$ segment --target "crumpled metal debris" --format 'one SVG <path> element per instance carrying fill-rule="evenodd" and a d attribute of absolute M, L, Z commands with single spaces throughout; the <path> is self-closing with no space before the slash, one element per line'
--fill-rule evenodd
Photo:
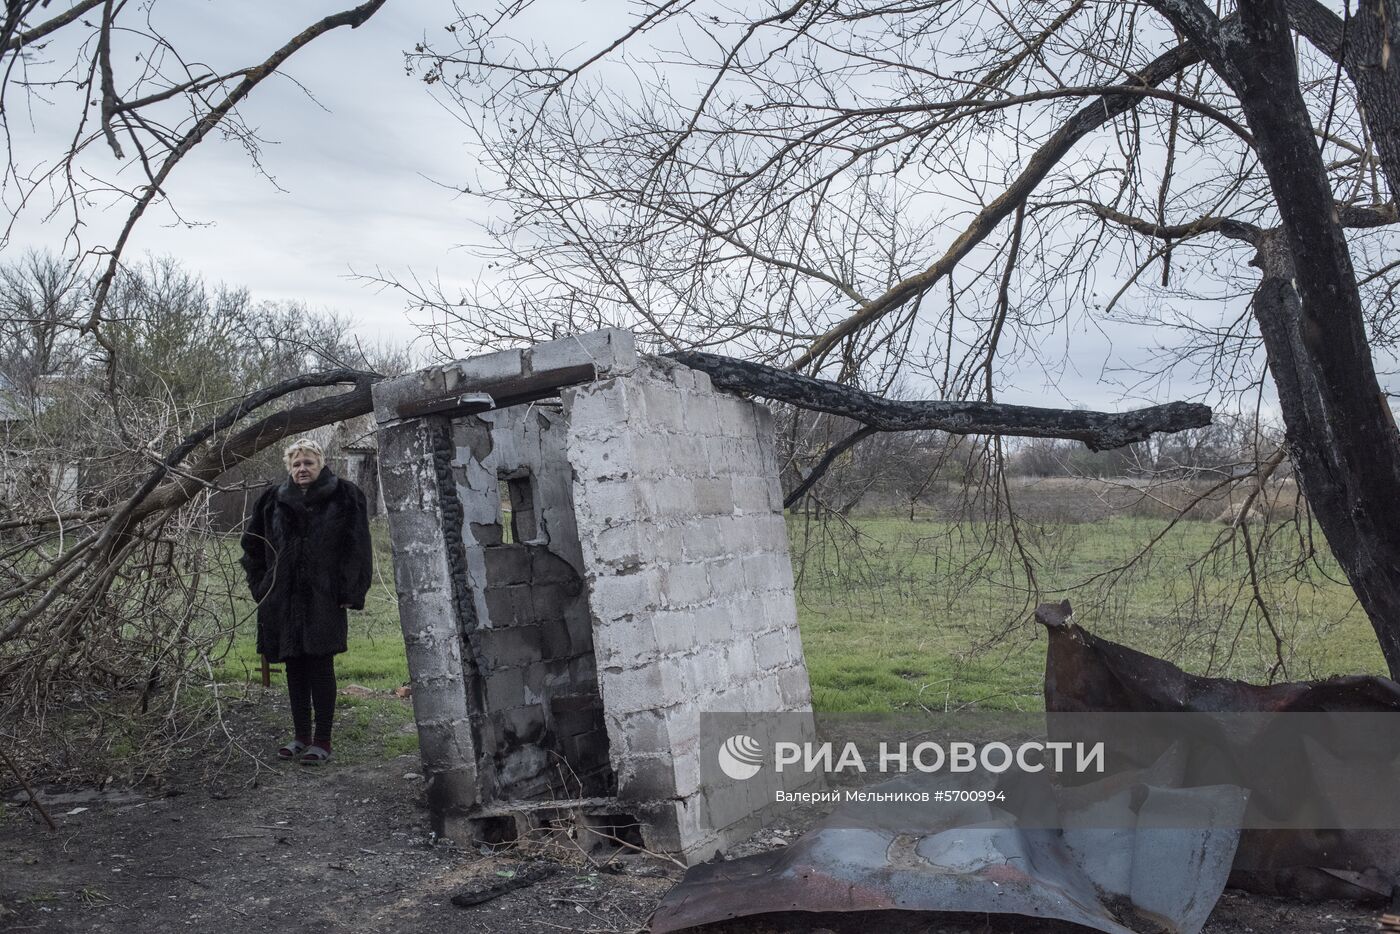
<path fill-rule="evenodd" d="M 1177 790 L 1148 787 L 1145 800 L 1130 800 L 1130 790 L 1094 805 L 1101 813 L 1064 814 L 1065 830 L 1020 828 L 1013 816 L 993 804 L 847 803 L 787 848 L 736 860 L 696 865 L 663 900 L 652 919 L 651 932 L 659 934 L 746 916 L 779 912 L 934 911 L 1008 914 L 1060 920 L 1109 934 L 1147 930 L 1197 934 L 1225 883 L 1238 840 L 1245 796 L 1236 788 L 1212 787 Z M 930 776 L 909 775 L 871 787 L 869 791 L 910 792 L 929 788 Z M 1188 808 L 1202 813 L 1204 829 L 1180 829 L 1162 818 Z M 1105 829 L 1104 808 L 1117 808 L 1138 822 L 1135 830 L 1118 816 L 1119 829 Z"/>
<path fill-rule="evenodd" d="M 1038 606 L 1035 619 L 1049 631 L 1045 685 L 1046 710 L 1057 712 L 1400 712 L 1400 684 L 1385 677 L 1339 676 L 1316 682 L 1294 682 L 1263 686 L 1240 681 L 1191 675 L 1170 663 L 1095 636 L 1071 622 L 1072 609 L 1068 601 Z M 1322 830 L 1308 832 L 1291 830 L 1244 830 L 1229 880 L 1230 886 L 1264 894 L 1320 899 L 1334 898 L 1373 903 L 1392 899 L 1400 876 L 1400 833 L 1383 830 Z"/>
<path fill-rule="evenodd" d="M 1061 830 L 1017 827 L 1015 817 L 989 802 L 931 807 L 914 804 L 848 803 L 787 848 L 736 860 L 694 866 L 661 903 L 651 921 L 656 934 L 753 915 L 786 912 L 866 912 L 883 910 L 1012 914 L 1059 920 L 1112 934 L 1143 930 L 1199 933 L 1226 883 L 1263 893 L 1365 900 L 1389 898 L 1400 873 L 1400 834 L 1384 831 L 1240 831 L 1247 793 L 1231 784 L 1181 788 L 1183 760 L 1170 749 L 1144 770 L 1104 780 L 1100 788 L 1122 788 L 1114 794 L 1096 793 L 1094 786 L 1056 790 Z M 1073 624 L 1069 602 L 1039 606 L 1035 618 L 1050 631 L 1045 690 L 1047 712 L 1400 712 L 1400 686 L 1389 679 L 1357 676 L 1265 686 L 1188 674 L 1170 663 L 1096 637 Z M 870 791 L 918 790 L 930 777 L 913 774 L 872 787 Z"/>

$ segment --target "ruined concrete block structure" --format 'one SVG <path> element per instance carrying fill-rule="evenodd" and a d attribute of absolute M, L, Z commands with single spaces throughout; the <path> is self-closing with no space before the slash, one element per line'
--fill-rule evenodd
<path fill-rule="evenodd" d="M 809 778 L 792 772 L 745 783 L 702 778 L 700 719 L 707 712 L 810 712 L 809 686 L 798 631 L 771 416 L 764 407 L 712 389 L 708 376 L 670 361 L 637 355 L 629 332 L 606 330 L 466 360 L 381 383 L 374 389 L 381 477 L 394 548 L 396 579 L 431 807 L 437 831 L 462 840 L 505 839 L 544 821 L 568 819 L 649 849 L 702 859 L 755 829 L 772 807 L 776 787 L 795 787 Z"/>

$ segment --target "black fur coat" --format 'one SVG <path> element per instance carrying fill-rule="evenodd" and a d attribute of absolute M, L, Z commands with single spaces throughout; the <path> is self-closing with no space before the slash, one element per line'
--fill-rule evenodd
<path fill-rule="evenodd" d="M 297 656 L 335 654 L 347 650 L 347 608 L 362 609 L 372 576 L 372 556 L 365 494 L 356 486 L 325 467 L 304 493 L 289 479 L 265 492 L 257 499 L 241 541 L 244 556 L 241 560 L 253 598 L 258 601 L 258 652 L 274 662 Z"/>

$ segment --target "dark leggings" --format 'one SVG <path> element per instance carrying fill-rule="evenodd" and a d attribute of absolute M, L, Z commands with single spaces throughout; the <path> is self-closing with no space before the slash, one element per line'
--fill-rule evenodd
<path fill-rule="evenodd" d="M 284 663 L 296 737 L 304 741 L 311 736 L 317 741 L 329 741 L 331 737 L 337 687 L 333 655 L 309 655 L 286 658 Z M 312 733 L 312 709 L 314 704 L 316 728 Z"/>

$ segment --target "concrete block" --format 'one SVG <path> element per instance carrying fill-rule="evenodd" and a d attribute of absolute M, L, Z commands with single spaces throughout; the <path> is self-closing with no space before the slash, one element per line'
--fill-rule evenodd
<path fill-rule="evenodd" d="M 809 677 L 805 666 L 794 666 L 777 671 L 777 677 L 780 697 L 784 710 L 809 710 L 811 703 L 811 697 Z"/>
<path fill-rule="evenodd" d="M 576 605 L 566 613 L 564 622 L 568 632 L 571 654 L 580 655 L 592 652 L 594 643 L 593 630 L 593 619 L 587 606 Z"/>
<path fill-rule="evenodd" d="M 716 558 L 706 562 L 709 579 L 715 595 L 731 599 L 747 592 L 744 564 L 746 558 L 737 556 Z"/>
<path fill-rule="evenodd" d="M 748 518 L 749 535 L 746 539 L 752 543 L 752 549 L 756 551 L 785 552 L 789 551 L 789 541 L 787 528 L 783 515 L 779 513 L 772 513 L 765 515 L 759 515 Z"/>
<path fill-rule="evenodd" d="M 675 471 L 670 449 L 671 435 L 662 433 L 649 433 L 644 436 L 628 436 L 631 448 L 631 465 L 634 476 L 653 479 L 670 475 Z"/>
<path fill-rule="evenodd" d="M 507 586 L 490 587 L 484 592 L 486 612 L 486 619 L 482 621 L 483 626 L 503 628 L 516 624 L 516 604 L 511 591 L 513 585 Z"/>
<path fill-rule="evenodd" d="M 717 440 L 713 437 L 707 438 L 686 433 L 667 435 L 667 441 L 671 464 L 671 472 L 680 476 L 699 477 L 712 475 L 710 460 L 710 450 Z"/>
<path fill-rule="evenodd" d="M 696 385 L 695 371 L 683 364 L 677 363 L 671 367 L 666 368 L 666 377 L 676 389 L 688 389 L 692 392 Z M 668 363 L 675 363 L 675 361 L 668 361 Z"/>
<path fill-rule="evenodd" d="M 727 650 L 725 646 L 709 644 L 700 646 L 694 653 L 666 660 L 677 670 L 685 691 L 683 696 L 694 699 L 707 694 L 711 694 L 731 680 Z"/>
<path fill-rule="evenodd" d="M 626 481 L 632 478 L 637 470 L 637 440 L 627 434 L 619 434 L 608 439 L 606 443 L 590 445 L 579 445 L 570 462 L 576 479 L 587 482 L 610 480 Z"/>
<path fill-rule="evenodd" d="M 654 664 L 637 668 L 617 669 L 607 667 L 602 670 L 599 681 L 605 707 L 610 715 L 619 715 L 666 706 L 671 701 L 665 696 L 660 668 Z"/>
<path fill-rule="evenodd" d="M 683 532 L 683 546 L 687 560 L 707 560 L 729 555 L 739 550 L 750 550 L 758 547 L 751 537 L 751 531 L 743 525 L 735 523 L 730 516 L 702 516 L 694 519 Z"/>
<path fill-rule="evenodd" d="M 738 682 L 746 681 L 757 674 L 757 665 L 752 641 L 737 635 L 726 647 L 726 666 L 722 669 L 728 678 Z"/>
<path fill-rule="evenodd" d="M 648 756 L 629 756 L 624 758 L 618 777 L 618 796 L 620 800 L 647 801 L 671 798 L 676 795 L 675 775 L 670 755 Z"/>
<path fill-rule="evenodd" d="M 602 729 L 602 711 L 600 706 L 592 709 L 564 711 L 552 714 L 555 733 L 561 737 L 578 736 L 599 741 L 606 749 L 606 739 Z"/>
<path fill-rule="evenodd" d="M 437 650 L 410 653 L 413 663 L 413 676 L 416 682 L 423 684 L 440 681 L 457 683 L 455 689 L 457 693 L 461 692 L 460 682 L 462 678 L 462 663 L 460 655 L 449 646 L 444 646 L 439 642 L 432 647 Z"/>
<path fill-rule="evenodd" d="M 585 536 L 597 529 L 651 515 L 652 509 L 640 494 L 644 491 L 641 485 L 627 481 L 601 481 L 585 482 L 581 481 L 575 484 L 575 502 L 578 508 L 580 534 Z"/>
<path fill-rule="evenodd" d="M 679 432 L 685 429 L 681 409 L 681 395 L 672 383 L 655 380 L 646 380 L 641 383 L 642 394 L 645 404 L 645 420 L 649 431 L 663 430 L 669 432 Z"/>
<path fill-rule="evenodd" d="M 796 633 L 798 624 L 796 608 L 790 590 L 773 590 L 763 596 L 761 611 L 767 627 Z"/>
<path fill-rule="evenodd" d="M 563 619 L 541 621 L 538 627 L 541 641 L 540 648 L 541 657 L 548 659 L 566 659 L 576 654 L 571 640 L 568 626 Z"/>
<path fill-rule="evenodd" d="M 596 530 L 592 537 L 592 547 L 594 560 L 606 562 L 640 562 L 640 556 L 643 552 L 643 544 L 641 534 L 641 527 L 637 522 L 625 521 Z"/>
<path fill-rule="evenodd" d="M 571 689 L 568 680 L 568 661 L 548 661 L 538 659 L 524 668 L 524 696 L 527 703 L 547 703 L 549 697 L 556 693 Z"/>
<path fill-rule="evenodd" d="M 537 373 L 591 363 L 602 376 L 612 376 L 638 368 L 638 360 L 634 338 L 630 331 L 618 329 L 604 329 L 572 335 L 548 342 L 536 344 L 524 352 L 528 372 Z"/>
<path fill-rule="evenodd" d="M 732 612 L 728 604 L 717 603 L 693 609 L 698 644 L 722 644 L 728 642 L 735 631 Z"/>
<path fill-rule="evenodd" d="M 584 586 L 581 579 L 563 582 L 547 583 L 537 583 L 530 586 L 533 605 L 534 618 L 540 620 L 561 618 L 571 611 L 580 601 Z"/>
<path fill-rule="evenodd" d="M 679 528 L 675 525 L 669 525 L 660 520 L 651 524 L 648 535 L 643 542 L 643 551 L 652 563 L 664 566 L 677 564 L 684 561 L 683 544 Z"/>
<path fill-rule="evenodd" d="M 669 740 L 669 748 L 699 748 L 700 738 L 700 728 L 699 711 L 694 703 L 676 705 L 664 712 L 666 734 Z"/>
<path fill-rule="evenodd" d="M 769 564 L 772 575 L 770 589 L 791 591 L 794 586 L 794 574 L 790 554 L 786 546 L 785 536 L 776 549 L 770 553 Z M 784 525 L 784 535 L 786 530 Z"/>
<path fill-rule="evenodd" d="M 651 483 L 651 506 L 653 515 L 664 518 L 687 517 L 695 512 L 694 488 L 693 481 L 687 477 L 673 474 L 658 478 Z"/>
<path fill-rule="evenodd" d="M 667 716 L 662 710 L 648 709 L 627 714 L 619 718 L 620 729 L 624 737 L 624 754 L 631 755 L 660 754 L 669 750 L 672 745 Z"/>
<path fill-rule="evenodd" d="M 769 482 L 765 478 L 750 476 L 736 476 L 731 480 L 733 507 L 742 513 L 751 514 L 770 514 Z"/>
<path fill-rule="evenodd" d="M 601 575 L 592 580 L 590 586 L 590 604 L 594 615 L 600 622 L 643 613 L 656 607 L 660 599 L 659 583 L 654 569 L 643 569 L 630 574 Z"/>
<path fill-rule="evenodd" d="M 596 443 L 595 439 L 618 435 L 629 418 L 631 403 L 625 382 L 619 379 L 608 379 L 578 386 L 561 394 L 569 424 L 569 450 L 571 459 L 579 457 L 579 449 Z"/>
<path fill-rule="evenodd" d="M 672 753 L 672 782 L 675 795 L 682 797 L 689 797 L 699 792 L 702 787 L 702 770 L 698 748 L 678 749 Z"/>
<path fill-rule="evenodd" d="M 790 664 L 788 635 L 784 630 L 774 630 L 755 636 L 754 651 L 757 667 L 761 672 L 785 666 Z"/>
<path fill-rule="evenodd" d="M 399 419 L 397 408 L 400 403 L 407 399 L 422 397 L 428 390 L 421 374 L 414 373 L 376 383 L 371 388 L 371 392 L 376 421 L 381 424 Z"/>
<path fill-rule="evenodd" d="M 663 655 L 685 652 L 692 650 L 699 644 L 694 619 L 691 613 L 686 611 L 661 611 L 653 615 L 653 629 L 655 633 L 657 652 Z"/>
<path fill-rule="evenodd" d="M 693 480 L 692 483 L 695 511 L 703 515 L 727 515 L 732 513 L 735 507 L 734 493 L 731 482 L 727 477 L 707 477 Z"/>
<path fill-rule="evenodd" d="M 602 665 L 608 667 L 628 667 L 652 662 L 660 654 L 650 614 L 636 614 L 610 620 L 597 627 L 593 635 L 594 654 Z"/>
<path fill-rule="evenodd" d="M 499 762 L 497 770 L 497 780 L 505 797 L 515 797 L 533 784 L 535 780 L 550 768 L 550 758 L 540 746 L 526 746 L 512 751 Z"/>
<path fill-rule="evenodd" d="M 443 389 L 449 392 L 460 389 L 478 389 L 489 392 L 491 388 L 488 384 L 496 381 L 518 378 L 524 372 L 522 351 L 517 349 L 484 354 L 449 364 L 443 368 Z"/>
<path fill-rule="evenodd" d="M 445 555 L 439 553 L 431 555 L 405 555 L 394 565 L 395 586 L 400 595 L 406 599 L 412 599 L 415 595 L 449 591 L 451 583 Z"/>
<path fill-rule="evenodd" d="M 483 548 L 487 580 L 493 585 L 523 584 L 532 581 L 531 557 L 527 546 L 510 544 Z"/>
<path fill-rule="evenodd" d="M 793 584 L 791 567 L 785 556 L 769 551 L 746 554 L 741 560 L 744 572 L 747 589 L 756 594 L 791 591 Z"/>
<path fill-rule="evenodd" d="M 588 654 L 574 657 L 569 660 L 567 669 L 569 681 L 574 690 L 581 692 L 595 691 L 599 681 L 596 661 L 594 655 Z"/>
<path fill-rule="evenodd" d="M 512 745 L 523 744 L 537 744 L 543 740 L 546 728 L 546 716 L 543 706 L 531 704 L 500 711 L 493 711 L 491 717 L 497 728 L 499 737 Z"/>
<path fill-rule="evenodd" d="M 511 668 L 493 672 L 485 677 L 487 711 L 501 711 L 526 703 L 524 669 Z"/>
<path fill-rule="evenodd" d="M 711 599 L 714 592 L 705 564 L 698 562 L 671 565 L 659 574 L 662 599 L 668 607 L 683 607 L 702 603 Z"/>
<path fill-rule="evenodd" d="M 654 664 L 660 671 L 662 691 L 662 699 L 656 706 L 665 707 L 677 703 L 686 702 L 694 697 L 701 682 L 696 676 L 695 656 L 686 654 L 673 654 L 668 656 L 661 656 Z"/>
<path fill-rule="evenodd" d="M 783 512 L 785 499 L 781 483 L 777 475 L 776 465 L 765 464 L 760 475 L 767 477 L 766 481 L 769 512 L 780 514 Z"/>
<path fill-rule="evenodd" d="M 638 817 L 642 824 L 641 831 L 645 846 L 654 852 L 681 853 L 687 852 L 687 843 L 696 839 L 693 835 L 682 835 L 678 822 L 674 803 L 670 801 L 655 802 L 654 807 L 638 812 Z M 700 861 L 705 857 L 699 857 L 695 861 Z"/>
<path fill-rule="evenodd" d="M 527 550 L 528 554 L 528 580 L 537 586 L 555 583 L 573 584 L 576 593 L 580 582 L 579 574 L 565 559 L 542 546 L 529 546 Z"/>
<path fill-rule="evenodd" d="M 729 782 L 724 784 L 707 787 L 703 793 L 713 830 L 719 831 L 752 818 L 755 812 L 749 801 L 742 783 Z"/>
<path fill-rule="evenodd" d="M 754 429 L 751 404 L 725 393 L 718 393 L 714 395 L 720 435 L 730 438 L 748 438 L 753 436 Z"/>
<path fill-rule="evenodd" d="M 749 402 L 750 410 L 755 422 L 755 436 L 761 441 L 771 446 L 771 439 L 775 437 L 776 427 L 775 419 L 770 409 L 762 404 Z"/>
<path fill-rule="evenodd" d="M 702 437 L 711 437 L 719 434 L 718 419 L 714 397 L 711 392 L 692 391 L 680 393 L 680 407 L 682 412 L 684 430 L 694 435 Z"/>
<path fill-rule="evenodd" d="M 540 660 L 543 656 L 543 634 L 539 626 L 528 625 L 505 628 L 479 630 L 472 638 L 483 660 L 493 672 L 504 668 L 523 667 Z"/>
<path fill-rule="evenodd" d="M 772 677 L 762 677 L 754 680 L 750 687 L 750 705 L 747 709 L 759 712 L 778 712 L 786 709 L 777 680 Z"/>

